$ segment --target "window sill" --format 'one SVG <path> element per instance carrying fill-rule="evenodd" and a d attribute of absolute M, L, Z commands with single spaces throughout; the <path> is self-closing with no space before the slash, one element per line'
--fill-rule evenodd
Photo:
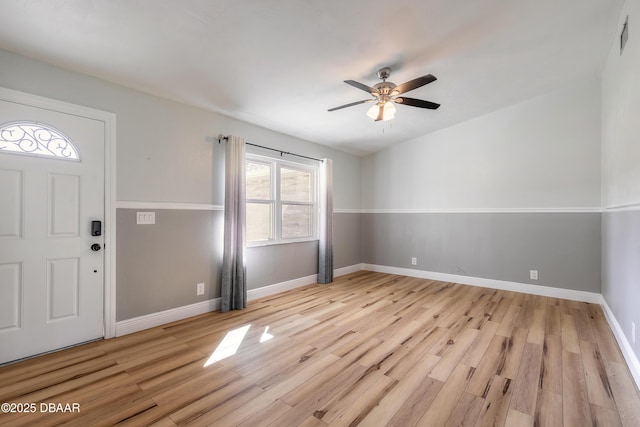
<path fill-rule="evenodd" d="M 300 243 L 319 241 L 319 238 L 313 237 L 314 238 L 296 239 L 286 240 L 275 242 L 277 241 L 259 242 L 251 243 L 247 243 L 246 247 L 251 248 L 271 246 L 285 245 L 289 244 Z"/>

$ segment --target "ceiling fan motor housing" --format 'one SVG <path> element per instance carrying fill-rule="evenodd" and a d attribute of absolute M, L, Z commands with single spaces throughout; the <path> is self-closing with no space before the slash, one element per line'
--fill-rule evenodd
<path fill-rule="evenodd" d="M 379 79 L 385 80 L 389 77 L 391 73 L 391 69 L 389 67 L 385 67 L 378 70 L 377 75 Z"/>

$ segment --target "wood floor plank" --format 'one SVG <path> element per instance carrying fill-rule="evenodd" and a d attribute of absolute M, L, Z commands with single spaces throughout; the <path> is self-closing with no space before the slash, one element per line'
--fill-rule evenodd
<path fill-rule="evenodd" d="M 543 348 L 543 357 L 541 371 L 541 388 L 545 390 L 549 391 L 558 395 L 562 395 L 562 344 L 560 336 L 548 334 L 544 339 Z"/>
<path fill-rule="evenodd" d="M 503 426 L 508 412 L 512 393 L 512 380 L 504 377 L 496 376 L 490 380 L 490 385 L 484 396 L 484 400 L 475 425 L 477 427 Z"/>
<path fill-rule="evenodd" d="M 638 390 L 635 386 L 629 374 L 628 369 L 625 365 L 618 363 L 605 360 L 606 373 L 609 380 L 616 404 L 617 410 L 623 426 L 627 427 L 636 426 L 640 426 L 640 406 L 638 403 Z"/>
<path fill-rule="evenodd" d="M 414 375 L 408 377 L 391 390 L 367 415 L 363 420 L 363 425 L 373 425 L 377 423 L 377 425 L 384 425 L 391 420 L 404 403 L 415 392 L 431 370 L 438 362 L 441 359 L 437 356 L 429 354 L 419 361 L 414 370 Z"/>
<path fill-rule="evenodd" d="M 562 362 L 563 380 L 563 423 L 567 426 L 586 426 L 592 424 L 590 407 L 580 354 L 563 350 Z"/>
<path fill-rule="evenodd" d="M 562 336 L 562 319 L 559 306 L 557 305 L 549 304 L 547 308 L 547 312 L 545 326 L 545 332 L 546 336 L 553 335 Z"/>
<path fill-rule="evenodd" d="M 534 425 L 537 427 L 563 427 L 563 414 L 562 395 L 545 390 L 539 389 L 539 391 L 534 419 Z"/>
<path fill-rule="evenodd" d="M 516 378 L 518 371 L 523 350 L 526 342 L 527 330 L 522 328 L 516 328 L 515 332 L 513 337 L 507 337 L 496 334 L 493 339 L 483 358 L 470 381 L 466 391 L 480 397 L 485 397 L 491 385 L 491 382 L 496 375 L 512 379 Z"/>
<path fill-rule="evenodd" d="M 238 427 L 259 427 L 268 426 L 292 408 L 290 406 L 278 399 L 275 402 L 238 425 Z"/>
<path fill-rule="evenodd" d="M 463 394 L 444 427 L 475 426 L 479 414 L 484 404 L 484 399 L 480 398 L 469 393 L 463 393 Z"/>
<path fill-rule="evenodd" d="M 589 399 L 589 403 L 610 409 L 616 409 L 615 402 L 604 363 L 597 345 L 591 342 L 585 341 L 580 341 L 582 360 Z"/>
<path fill-rule="evenodd" d="M 296 427 L 302 423 L 311 414 L 316 415 L 317 410 L 348 386 L 351 383 L 363 375 L 366 370 L 363 366 L 356 364 L 351 364 L 343 371 L 336 375 L 330 376 L 328 379 L 324 372 L 316 375 L 316 378 L 322 377 L 323 381 L 319 382 L 316 387 L 309 387 L 307 393 L 301 392 L 292 399 L 291 395 L 295 393 L 295 389 L 283 397 L 282 400 L 288 398 L 296 402 L 289 411 L 285 412 L 281 417 L 274 421 L 274 425 L 281 426 L 289 426 Z M 312 378 L 307 384 L 313 382 Z M 300 386 L 296 389 L 300 390 Z"/>
<path fill-rule="evenodd" d="M 621 427 L 623 426 L 617 411 L 601 407 L 597 405 L 591 405 L 591 411 L 593 419 L 593 427 Z"/>
<path fill-rule="evenodd" d="M 516 319 L 520 312 L 521 308 L 516 302 L 517 301 L 512 301 L 507 310 L 504 316 L 496 333 L 502 336 L 510 337 L 515 326 Z"/>
<path fill-rule="evenodd" d="M 417 425 L 426 410 L 441 390 L 443 383 L 439 381 L 428 378 L 419 383 L 417 387 L 413 392 L 406 400 L 386 425 L 388 427 L 394 426 L 401 427 L 408 427 Z"/>
<path fill-rule="evenodd" d="M 577 331 L 575 324 L 575 320 L 572 314 L 565 314 L 561 316 L 562 328 L 562 347 L 564 351 L 568 351 L 574 353 L 580 353 L 580 346 Z"/>
<path fill-rule="evenodd" d="M 386 380 L 390 378 L 385 376 L 375 367 L 373 369 L 369 368 L 365 372 L 346 387 L 338 392 L 331 398 L 325 402 L 319 405 L 317 409 L 312 413 L 315 417 L 327 423 L 331 423 L 337 417 L 344 412 L 351 406 L 353 402 L 361 396 L 369 393 L 372 388 L 374 383 L 378 382 L 383 376 Z"/>
<path fill-rule="evenodd" d="M 489 313 L 490 315 L 488 320 L 499 323 L 501 323 L 508 309 L 512 302 L 512 298 L 505 296 L 503 296 L 498 299 L 496 307 L 495 305 Z"/>
<path fill-rule="evenodd" d="M 423 358 L 429 349 L 447 333 L 447 330 L 443 328 L 434 328 L 424 334 L 415 342 L 411 342 L 410 345 L 403 346 L 406 350 L 402 349 L 381 364 L 384 374 L 390 377 L 401 381 L 405 376 L 410 375 L 413 370 L 415 365 Z M 416 346 L 410 347 L 411 344 Z"/>
<path fill-rule="evenodd" d="M 81 414 L 16 413 L 0 414 L 0 426 L 102 425 L 155 426 L 308 426 L 312 427 L 369 425 L 422 426 L 610 426 L 637 427 L 640 423 L 640 397 L 600 305 L 388 274 L 361 271 L 340 277 L 328 285 L 313 284 L 252 301 L 245 310 L 226 313 L 211 312 L 114 339 L 100 341 L 0 367 L 0 402 L 79 402 Z M 210 357 L 231 331 L 246 327 L 246 332 L 235 351 L 210 363 Z"/>
<path fill-rule="evenodd" d="M 587 307 L 595 340 L 604 359 L 621 364 L 625 363 L 620 350 L 607 322 L 601 307 L 594 304 L 588 304 Z"/>
<path fill-rule="evenodd" d="M 212 393 L 208 393 L 171 414 L 170 418 L 179 425 L 187 425 L 195 427 L 200 426 L 206 427 L 217 424 L 217 420 L 240 407 L 256 399 L 264 393 L 263 389 L 255 385 L 249 385 L 241 381 L 234 381 Z"/>
<path fill-rule="evenodd" d="M 540 373 L 542 362 L 542 346 L 527 341 L 523 354 L 522 359 L 517 377 L 515 381 L 513 393 L 511 400 L 511 408 L 518 411 L 532 416 L 535 414 L 538 386 L 540 383 Z"/>
<path fill-rule="evenodd" d="M 473 375 L 475 368 L 463 364 L 459 364 L 449 379 L 442 387 L 440 391 L 418 422 L 418 425 L 430 425 L 444 426 L 453 413 L 470 379 Z"/>
<path fill-rule="evenodd" d="M 545 333 L 545 329 L 546 309 L 539 309 L 535 308 L 533 312 L 531 319 L 531 323 L 528 328 L 529 328 L 529 333 L 526 341 L 536 344 L 542 345 L 544 341 Z"/>
<path fill-rule="evenodd" d="M 526 339 L 528 334 L 528 330 L 524 328 L 514 328 L 512 335 L 507 341 L 507 344 L 504 355 L 501 355 L 501 361 L 504 362 L 501 369 L 496 374 L 507 377 L 508 378 L 515 379 L 517 375 L 523 351 L 526 344 Z"/>
<path fill-rule="evenodd" d="M 444 351 L 440 360 L 429 374 L 429 377 L 438 380 L 445 383 L 449 377 L 466 353 L 468 349 L 476 338 L 479 332 L 477 329 L 465 329 L 455 341 L 453 341 L 449 348 Z"/>
<path fill-rule="evenodd" d="M 462 359 L 461 362 L 469 366 L 477 367 L 484 356 L 486 351 L 490 344 L 499 326 L 499 323 L 491 321 L 487 321 L 480 330 L 475 339 Z"/>
<path fill-rule="evenodd" d="M 382 375 L 371 387 L 368 391 L 360 396 L 331 422 L 327 424 L 332 427 L 347 426 L 366 425 L 362 422 L 368 415 L 395 387 L 398 383 L 398 381 Z"/>
<path fill-rule="evenodd" d="M 507 427 L 534 427 L 534 420 L 532 416 L 510 409 L 507 416 L 504 426 Z"/>
<path fill-rule="evenodd" d="M 339 359 L 336 355 L 328 354 L 314 363 L 309 365 L 290 376 L 267 389 L 255 399 L 231 412 L 220 419 L 216 420 L 216 426 L 234 426 L 264 409 L 281 397 L 290 391 L 318 373 L 324 370 Z"/>
<path fill-rule="evenodd" d="M 588 310 L 585 307 L 581 309 L 579 308 L 573 308 L 573 316 L 575 320 L 576 326 L 576 330 L 580 341 L 586 341 L 596 343 L 592 328 Z"/>

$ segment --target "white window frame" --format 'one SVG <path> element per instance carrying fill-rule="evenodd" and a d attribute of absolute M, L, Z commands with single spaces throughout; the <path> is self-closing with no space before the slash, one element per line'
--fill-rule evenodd
<path fill-rule="evenodd" d="M 319 214 L 318 199 L 318 166 L 302 163 L 250 153 L 245 153 L 245 163 L 248 161 L 264 164 L 269 164 L 271 167 L 271 199 L 267 200 L 261 199 L 246 199 L 245 203 L 257 203 L 273 205 L 272 226 L 273 235 L 271 239 L 258 241 L 246 241 L 247 247 L 255 247 L 299 242 L 314 241 L 318 240 L 318 218 Z M 312 215 L 311 226 L 312 235 L 308 237 L 296 238 L 286 238 L 282 237 L 282 204 L 291 205 L 307 205 L 311 206 Z M 312 202 L 282 201 L 280 191 L 281 168 L 298 170 L 311 173 L 311 190 Z"/>

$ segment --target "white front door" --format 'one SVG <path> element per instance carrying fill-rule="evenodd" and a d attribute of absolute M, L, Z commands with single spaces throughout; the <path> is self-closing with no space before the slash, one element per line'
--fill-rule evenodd
<path fill-rule="evenodd" d="M 104 223 L 99 237 L 92 235 L 92 221 L 104 221 L 104 176 L 105 122 L 6 100 L 0 98 L 0 363 L 6 362 L 99 338 L 104 337 Z M 79 159 L 69 159 L 73 146 L 65 146 L 65 136 L 75 145 Z"/>

